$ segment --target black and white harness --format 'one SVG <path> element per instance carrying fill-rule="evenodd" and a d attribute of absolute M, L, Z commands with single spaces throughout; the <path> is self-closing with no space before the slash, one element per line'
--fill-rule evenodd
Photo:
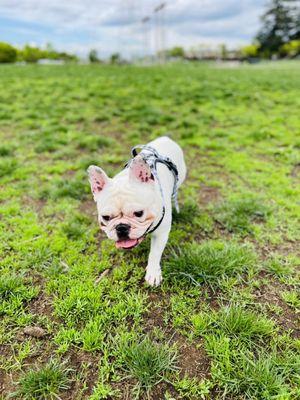
<path fill-rule="evenodd" d="M 174 183 L 173 187 L 172 198 L 176 211 L 179 212 L 178 199 L 177 200 L 178 184 L 178 171 L 177 167 L 173 161 L 168 157 L 162 155 L 158 153 L 156 149 L 150 146 L 146 145 L 137 145 L 131 149 L 132 158 L 125 166 L 126 169 L 130 164 L 133 158 L 139 154 L 148 165 L 154 178 L 158 184 L 159 189 L 161 194 L 163 207 L 162 210 L 162 215 L 160 219 L 156 225 L 152 228 L 152 223 L 145 232 L 143 236 L 144 236 L 148 233 L 154 232 L 161 224 L 164 218 L 166 210 L 164 194 L 157 170 L 157 164 L 160 163 L 166 165 L 168 169 L 172 172 L 174 179 Z M 141 149 L 142 151 L 138 153 L 137 149 Z"/>

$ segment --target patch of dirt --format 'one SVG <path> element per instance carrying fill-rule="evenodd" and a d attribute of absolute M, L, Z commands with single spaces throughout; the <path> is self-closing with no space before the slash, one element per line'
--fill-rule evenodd
<path fill-rule="evenodd" d="M 47 201 L 43 199 L 34 199 L 30 197 L 25 195 L 22 199 L 23 204 L 27 204 L 25 205 L 28 206 L 32 209 L 38 214 L 41 212 L 47 203 Z"/>
<path fill-rule="evenodd" d="M 144 329 L 146 333 L 151 332 L 153 328 L 158 327 L 162 329 L 169 328 L 165 324 L 164 319 L 164 315 L 169 305 L 169 296 L 165 293 L 153 292 L 149 294 L 148 302 L 149 301 L 148 311 L 144 317 Z"/>
<path fill-rule="evenodd" d="M 171 322 L 164 321 L 164 316 L 165 316 L 169 306 L 169 296 L 167 293 L 155 292 L 149 295 L 149 303 L 148 311 L 144 317 L 144 328 L 145 332 L 151 334 L 151 333 L 155 327 L 161 328 L 164 333 L 164 340 L 172 345 L 175 344 L 178 349 L 178 359 L 177 363 L 180 369 L 180 375 L 182 378 L 186 375 L 192 378 L 202 379 L 210 375 L 210 361 L 206 354 L 201 341 L 195 342 L 197 341 L 190 342 L 186 337 L 179 333 L 172 327 Z M 164 395 L 167 391 L 176 398 L 178 398 L 172 385 L 160 384 L 153 390 L 153 394 L 150 398 L 154 400 L 165 399 Z"/>
<path fill-rule="evenodd" d="M 72 178 L 76 173 L 76 171 L 74 170 L 68 170 L 64 172 L 62 176 L 62 178 Z"/>
<path fill-rule="evenodd" d="M 92 200 L 85 200 L 83 201 L 82 201 L 79 207 L 79 211 L 94 219 L 97 220 L 97 210 L 95 202 Z"/>
<path fill-rule="evenodd" d="M 23 371 L 35 368 L 38 365 L 44 364 L 46 362 L 50 359 L 54 352 L 51 343 L 46 340 L 44 340 L 42 345 L 39 345 L 40 339 L 31 338 L 31 343 L 34 344 L 33 349 L 33 353 L 24 360 L 22 362 L 22 370 L 14 367 L 14 369 L 8 372 L 0 369 L 0 395 L 7 396 L 2 398 L 8 398 L 8 395 L 10 395 L 17 390 L 16 382 L 18 382 Z M 15 353 L 12 346 L 7 345 L 4 349 L 0 347 L 0 355 L 8 359 L 12 358 L 14 364 Z M 25 337 L 24 333 L 19 332 L 16 336 L 16 342 L 23 342 Z"/>
<path fill-rule="evenodd" d="M 292 169 L 291 173 L 291 177 L 296 178 L 300 178 L 300 163 L 297 163 L 297 165 L 296 163 Z"/>
<path fill-rule="evenodd" d="M 272 256 L 272 254 L 278 254 L 284 256 L 288 256 L 293 254 L 300 257 L 300 241 L 298 240 L 292 241 L 288 239 L 283 240 L 283 242 L 279 244 L 275 244 L 275 245 L 270 243 L 262 245 L 253 238 L 249 237 L 245 237 L 243 241 L 253 243 L 257 252 L 262 260 L 266 260 Z"/>
<path fill-rule="evenodd" d="M 121 396 L 117 398 L 121 400 L 132 400 L 132 389 L 134 385 L 134 383 L 130 384 L 127 378 L 127 380 L 123 382 L 113 383 L 111 385 L 114 390 L 118 391 Z M 113 398 L 110 398 L 110 400 L 113 400 Z"/>
<path fill-rule="evenodd" d="M 179 399 L 178 395 L 176 391 L 170 383 L 165 382 L 161 382 L 153 388 L 149 394 L 144 392 L 140 393 L 139 400 L 166 400 L 165 394 L 168 393 L 172 399 Z M 116 382 L 112 383 L 111 385 L 115 390 L 119 391 L 120 400 L 133 400 L 133 389 L 136 383 L 133 379 L 128 379 L 127 377 L 126 381 Z M 114 398 L 109 398 L 110 400 L 114 400 Z"/>
<path fill-rule="evenodd" d="M 270 279 L 270 276 L 268 285 L 263 285 L 259 288 L 254 291 L 255 298 L 259 303 L 279 306 L 282 309 L 282 313 L 279 315 L 272 313 L 272 317 L 280 327 L 284 331 L 288 330 L 292 330 L 292 337 L 300 337 L 300 316 L 296 314 L 294 310 L 286 304 L 279 294 L 289 289 L 284 285 L 279 282 Z"/>
<path fill-rule="evenodd" d="M 82 376 L 80 380 L 73 379 L 71 383 L 71 387 L 67 390 L 60 393 L 60 398 L 63 400 L 67 400 L 81 398 L 85 398 L 92 393 L 93 388 L 98 380 L 98 370 L 97 366 L 99 361 L 99 354 L 85 352 L 82 350 L 77 350 L 71 349 L 65 357 L 67 364 L 69 368 L 73 369 L 72 376 L 78 375 Z M 83 397 L 77 397 L 82 393 L 83 385 L 84 381 L 85 388 Z"/>
<path fill-rule="evenodd" d="M 212 202 L 216 202 L 220 200 L 221 196 L 218 188 L 204 185 L 203 184 L 200 186 L 199 193 L 199 200 L 200 204 L 205 205 L 206 205 Z"/>
<path fill-rule="evenodd" d="M 171 384 L 164 382 L 163 382 L 154 387 L 151 393 L 150 397 L 145 396 L 140 399 L 143 400 L 165 400 L 166 398 L 165 394 L 168 393 L 171 398 L 174 399 L 179 399 L 178 395 L 176 391 Z"/>
<path fill-rule="evenodd" d="M 0 372 L 0 397 L 1 395 L 5 396 L 5 394 L 10 394 L 14 392 L 16 388 L 13 382 L 12 374 L 8 373 L 1 369 Z M 3 399 L 7 398 L 9 397 L 3 397 Z"/>
<path fill-rule="evenodd" d="M 179 360 L 180 370 L 181 370 L 180 374 L 182 378 L 186 375 L 200 379 L 207 378 L 210 374 L 210 361 L 205 352 L 202 342 L 196 344 L 195 342 L 191 343 L 187 341 L 187 340 L 184 336 L 176 334 L 174 338 L 179 348 Z"/>
<path fill-rule="evenodd" d="M 37 298 L 36 298 L 29 303 L 29 310 L 32 314 L 39 315 L 46 315 L 49 319 L 53 319 L 53 315 L 54 311 L 51 303 L 49 297 L 47 297 L 43 291 L 41 291 Z"/>
<path fill-rule="evenodd" d="M 274 252 L 276 252 L 285 256 L 293 254 L 300 256 L 300 240 L 290 241 L 292 240 L 285 239 L 284 242 L 279 245 L 274 246 L 270 245 L 269 244 L 268 249 Z"/>

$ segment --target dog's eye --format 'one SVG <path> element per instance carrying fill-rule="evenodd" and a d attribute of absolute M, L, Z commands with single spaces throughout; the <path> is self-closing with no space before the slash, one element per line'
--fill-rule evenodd
<path fill-rule="evenodd" d="M 108 221 L 110 220 L 110 216 L 108 215 L 103 215 L 102 218 L 103 220 Z"/>
<path fill-rule="evenodd" d="M 144 213 L 144 211 L 136 211 L 135 213 L 134 211 L 134 216 L 138 217 L 142 217 Z"/>

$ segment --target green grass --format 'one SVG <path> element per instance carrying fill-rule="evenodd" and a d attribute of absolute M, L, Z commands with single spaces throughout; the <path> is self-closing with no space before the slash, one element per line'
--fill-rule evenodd
<path fill-rule="evenodd" d="M 218 284 L 223 277 L 238 277 L 252 267 L 255 262 L 255 255 L 251 247 L 232 243 L 230 244 L 217 241 L 208 241 L 199 245 L 195 243 L 187 244 L 173 251 L 166 265 L 166 276 L 174 280 L 185 279 L 195 284 L 207 283 L 211 285 Z"/>
<path fill-rule="evenodd" d="M 176 370 L 176 350 L 172 347 L 166 344 L 159 344 L 154 342 L 147 336 L 142 339 L 137 338 L 126 342 L 122 342 L 118 349 L 118 355 L 120 362 L 122 368 L 129 378 L 133 378 L 138 381 L 135 387 L 136 396 L 138 397 L 142 389 L 149 394 L 149 392 L 154 386 L 167 379 L 167 374 L 168 374 Z"/>
<path fill-rule="evenodd" d="M 0 66 L 0 398 L 7 399 L 15 392 L 15 398 L 110 399 L 230 399 L 295 400 L 299 398 L 299 315 L 299 240 L 300 190 L 299 159 L 300 139 L 299 132 L 300 84 L 299 61 L 273 64 L 265 63 L 231 69 L 205 64 L 178 64 L 148 67 L 91 65 L 41 66 Z M 130 156 L 131 146 L 168 134 L 183 147 L 188 168 L 187 180 L 179 191 L 180 213 L 174 212 L 174 221 L 167 247 L 162 259 L 163 283 L 159 288 L 151 288 L 143 283 L 150 241 L 146 240 L 132 252 L 120 252 L 100 231 L 86 173 L 89 164 L 100 165 L 111 176 L 119 171 Z M 45 336 L 38 338 L 28 334 L 28 328 L 43 328 Z"/>
<path fill-rule="evenodd" d="M 243 197 L 239 196 L 239 198 L 227 201 L 227 202 L 219 207 L 216 211 L 215 217 L 218 222 L 228 230 L 231 232 L 237 232 L 242 234 L 249 233 L 253 233 L 252 224 L 261 222 L 265 222 L 267 218 L 270 213 L 270 210 L 263 202 L 256 199 L 251 196 L 247 197 Z"/>
<path fill-rule="evenodd" d="M 211 367 L 212 378 L 224 393 L 235 396 L 242 396 L 247 399 L 263 399 L 265 400 L 276 397 L 290 399 L 298 398 L 299 394 L 298 380 L 299 366 L 299 356 L 295 356 L 292 352 L 285 352 L 284 355 L 279 355 L 276 349 L 271 349 L 267 351 L 263 349 L 256 349 L 255 354 L 247 348 L 243 347 L 239 341 L 230 341 L 229 337 L 223 336 L 218 337 L 211 335 L 206 338 L 206 348 L 208 353 L 212 358 L 212 369 Z"/>
<path fill-rule="evenodd" d="M 26 400 L 39 399 L 37 400 L 58 399 L 60 392 L 67 390 L 70 386 L 70 382 L 69 375 L 71 371 L 57 361 L 58 360 L 51 360 L 45 365 L 30 371 L 24 373 L 17 384 L 18 388 L 13 397 L 20 398 Z"/>
<path fill-rule="evenodd" d="M 232 305 L 223 307 L 219 310 L 212 313 L 204 312 L 192 316 L 192 323 L 195 335 L 202 335 L 208 333 L 213 333 L 221 332 L 228 337 L 236 338 L 247 341 L 252 340 L 259 339 L 263 340 L 266 336 L 270 336 L 275 333 L 274 324 L 271 320 L 263 316 L 258 315 L 252 311 L 247 310 L 240 305 L 230 304 Z"/>

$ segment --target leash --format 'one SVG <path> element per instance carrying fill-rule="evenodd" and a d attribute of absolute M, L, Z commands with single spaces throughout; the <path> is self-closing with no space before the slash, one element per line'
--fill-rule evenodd
<path fill-rule="evenodd" d="M 165 204 L 165 200 L 163 191 L 161 183 L 158 175 L 157 168 L 158 163 L 164 164 L 172 172 L 174 179 L 174 183 L 173 187 L 172 198 L 176 211 L 179 212 L 178 200 L 177 196 L 178 192 L 178 171 L 177 167 L 173 161 L 168 157 L 162 155 L 158 153 L 156 149 L 151 146 L 145 145 L 138 145 L 131 148 L 132 159 L 139 154 L 148 165 L 155 180 L 157 181 L 161 195 L 163 204 L 162 215 L 158 223 L 151 230 L 152 224 L 148 228 L 144 234 L 151 233 L 155 231 L 161 224 L 164 218 L 166 209 Z M 125 168 L 129 166 L 131 161 L 131 159 L 125 166 Z M 143 150 L 139 153 L 138 153 L 137 149 Z M 143 151 L 147 151 L 149 153 L 144 153 Z"/>

